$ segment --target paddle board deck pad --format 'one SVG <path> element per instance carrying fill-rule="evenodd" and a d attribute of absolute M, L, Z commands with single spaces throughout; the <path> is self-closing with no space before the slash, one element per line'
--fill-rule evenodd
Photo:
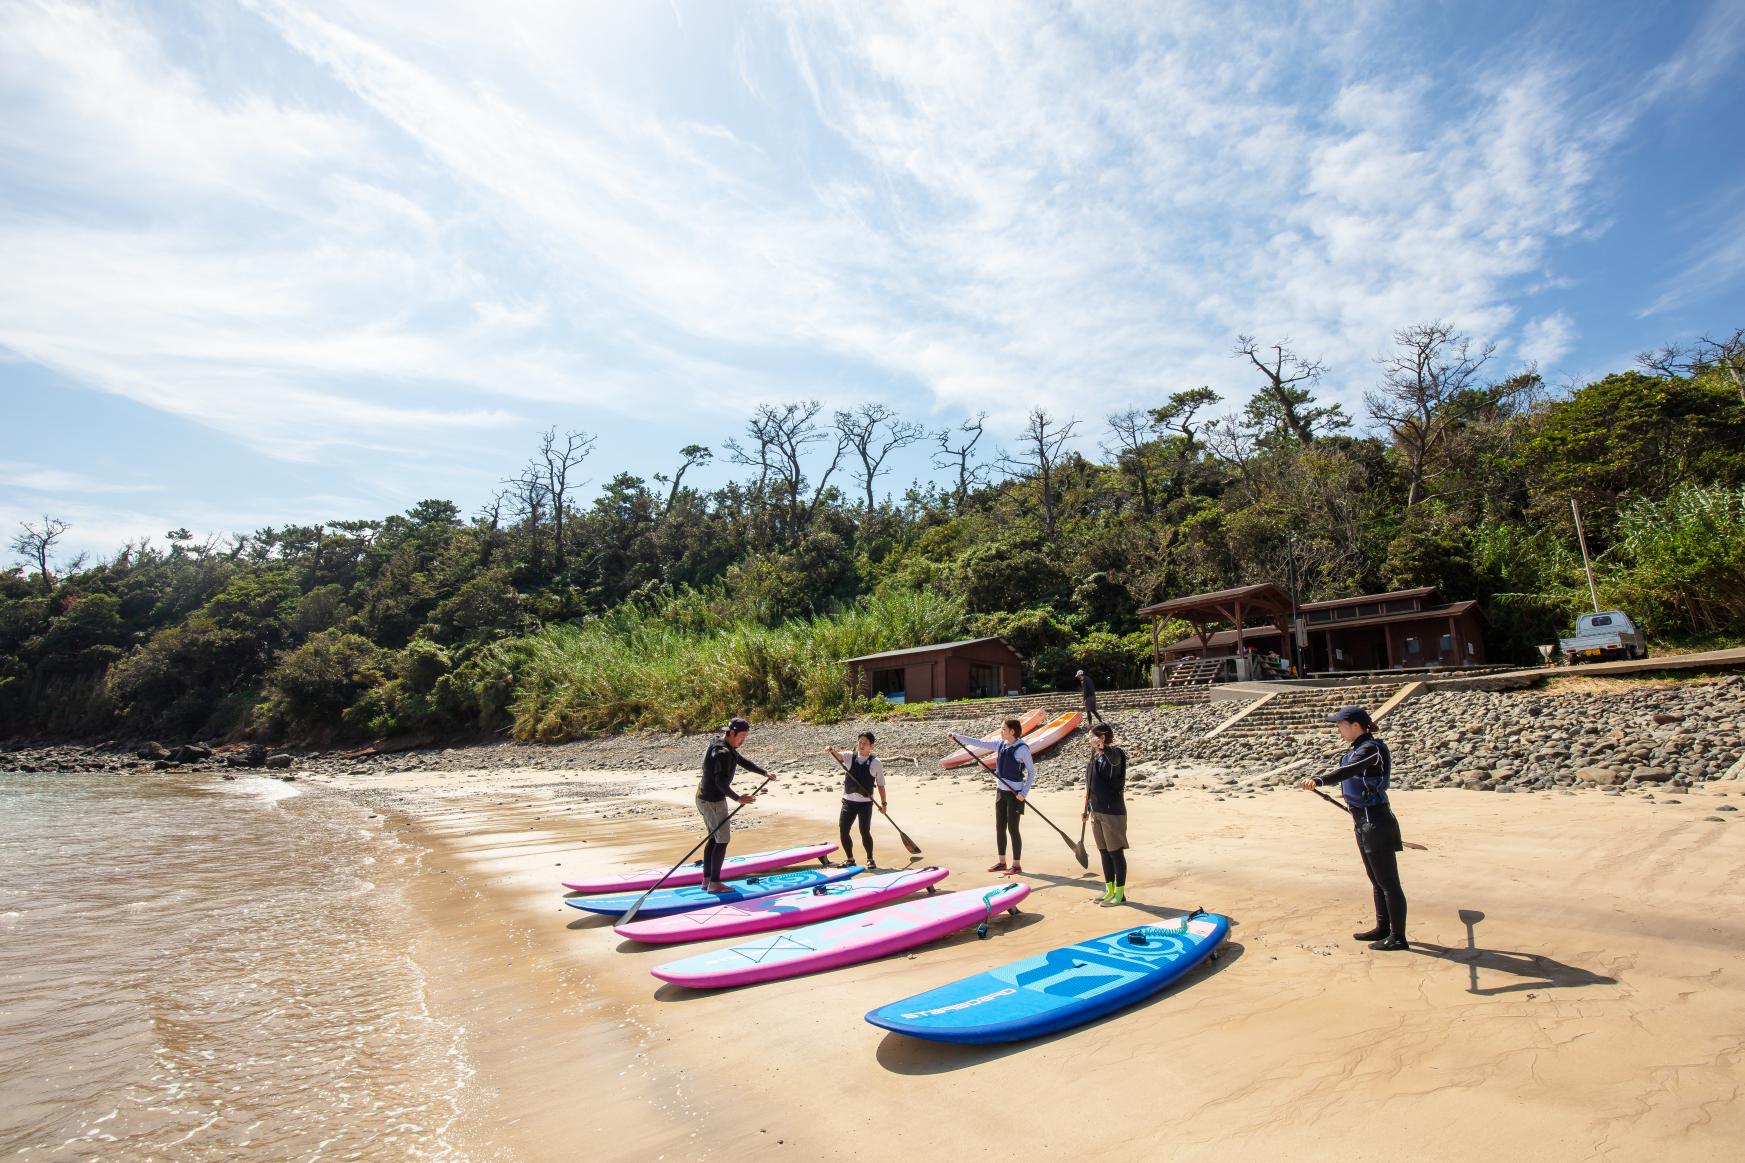
<path fill-rule="evenodd" d="M 738 936 L 803 925 L 858 912 L 931 887 L 949 875 L 946 868 L 922 868 L 860 876 L 856 879 L 768 897 L 695 909 L 616 926 L 619 936 L 646 943 L 660 944 Z"/>
<path fill-rule="evenodd" d="M 1029 733 L 1044 722 L 1047 717 L 1046 711 L 1040 708 L 1034 708 L 1020 717 L 1020 737 Z M 960 748 L 941 761 L 941 766 L 947 769 L 952 769 L 976 762 Z M 997 728 L 993 735 L 982 738 L 980 747 L 972 746 L 971 750 L 979 754 L 987 754 L 993 752 L 1002 740 Z"/>
<path fill-rule="evenodd" d="M 997 913 L 1014 908 L 1031 890 L 1026 883 L 1007 884 L 929 896 L 865 913 L 829 920 L 658 966 L 651 971 L 659 979 L 690 988 L 712 988 L 741 985 L 801 975 L 865 961 L 932 941 L 972 925 L 981 925 Z"/>
<path fill-rule="evenodd" d="M 662 877 L 668 870 L 664 868 L 643 870 L 603 876 L 595 880 L 563 883 L 564 889 L 589 894 L 598 894 L 645 890 L 659 883 L 664 888 L 675 888 L 701 884 L 703 880 L 702 862 L 696 861 L 682 866 L 662 882 Z M 725 877 L 742 877 L 797 865 L 812 859 L 822 859 L 838 848 L 837 844 L 816 844 L 728 857 L 722 865 Z"/>
<path fill-rule="evenodd" d="M 738 901 L 749 900 L 833 883 L 853 877 L 864 870 L 858 864 L 825 868 L 777 872 L 726 882 L 729 893 L 706 893 L 701 886 L 656 890 L 648 894 L 638 914 L 654 916 Z M 564 903 L 579 910 L 617 916 L 627 911 L 643 894 L 635 891 L 569 898 Z"/>
<path fill-rule="evenodd" d="M 877 1008 L 865 1016 L 875 1026 L 919 1038 L 945 1042 L 984 1043 L 1013 1041 L 1043 1035 L 1089 1022 L 1166 988 L 1214 953 L 1229 931 L 1229 919 L 1218 914 L 1200 914 L 1123 930 L 1002 966 Z"/>

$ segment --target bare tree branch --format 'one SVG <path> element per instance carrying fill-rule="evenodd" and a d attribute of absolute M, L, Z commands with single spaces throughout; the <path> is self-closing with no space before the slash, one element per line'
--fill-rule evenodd
<path fill-rule="evenodd" d="M 72 526 L 68 521 L 44 515 L 40 525 L 30 522 L 20 522 L 20 531 L 11 540 L 10 547 L 14 552 L 34 562 L 45 592 L 52 591 L 54 578 L 51 569 L 51 560 L 55 546 Z"/>
<path fill-rule="evenodd" d="M 932 454 L 932 466 L 937 469 L 955 469 L 958 481 L 953 490 L 955 511 L 962 513 L 970 490 L 979 485 L 986 475 L 987 466 L 973 459 L 974 449 L 984 436 L 984 426 L 989 413 L 982 411 L 972 420 L 966 420 L 955 429 L 943 429 L 934 434 L 940 450 Z M 963 434 L 967 439 L 957 446 L 951 442 L 954 432 Z"/>
<path fill-rule="evenodd" d="M 856 479 L 865 490 L 865 510 L 869 515 L 875 507 L 875 485 L 877 477 L 889 471 L 882 466 L 892 452 L 918 442 L 927 435 L 927 430 L 920 424 L 898 419 L 895 412 L 882 403 L 868 402 L 853 411 L 839 411 L 835 413 L 835 428 L 861 461 L 861 469 Z"/>

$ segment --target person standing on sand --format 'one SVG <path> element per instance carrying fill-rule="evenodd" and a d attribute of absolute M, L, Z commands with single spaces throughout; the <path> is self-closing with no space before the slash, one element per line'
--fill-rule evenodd
<path fill-rule="evenodd" d="M 1107 723 L 1097 708 L 1096 695 L 1096 689 L 1091 678 L 1083 669 L 1079 669 L 1075 676 L 1080 682 L 1087 722 L 1094 718 L 1098 723 Z"/>
<path fill-rule="evenodd" d="M 709 832 L 703 854 L 704 892 L 725 893 L 731 891 L 720 879 L 731 833 L 727 799 L 744 806 L 755 801 L 757 795 L 736 795 L 731 786 L 737 769 L 742 768 L 771 780 L 776 777 L 737 752 L 750 731 L 750 723 L 742 717 L 734 717 L 727 726 L 723 738 L 710 743 L 704 756 L 701 779 L 696 792 L 696 806 Z"/>
<path fill-rule="evenodd" d="M 1081 821 L 1089 820 L 1105 876 L 1106 892 L 1095 903 L 1107 907 L 1125 904 L 1126 858 L 1127 841 L 1124 791 L 1127 757 L 1123 749 L 1113 745 L 1113 729 L 1105 723 L 1100 723 L 1090 731 L 1091 756 L 1086 767 L 1086 796 Z"/>
<path fill-rule="evenodd" d="M 883 765 L 874 753 L 875 735 L 867 730 L 859 735 L 854 756 L 846 758 L 835 746 L 825 749 L 840 764 L 845 765 L 845 777 L 841 811 L 839 818 L 839 836 L 846 864 L 856 863 L 850 829 L 857 822 L 867 858 L 865 868 L 876 871 L 871 824 L 873 802 L 872 793 L 876 787 L 879 799 L 878 810 L 885 814 L 888 804 Z"/>
<path fill-rule="evenodd" d="M 1372 930 L 1353 934 L 1355 940 L 1371 942 L 1368 948 L 1385 951 L 1407 950 L 1409 946 L 1406 936 L 1407 901 L 1398 874 L 1397 853 L 1403 849 L 1399 824 L 1388 802 L 1388 789 L 1391 776 L 1391 755 L 1385 743 L 1373 736 L 1374 723 L 1365 709 L 1348 705 L 1328 716 L 1349 748 L 1332 771 L 1304 779 L 1299 786 L 1308 791 L 1338 783 L 1353 820 L 1358 848 L 1372 886 L 1376 924 Z"/>
<path fill-rule="evenodd" d="M 1000 728 L 1001 741 L 994 754 L 992 767 L 996 788 L 996 805 L 995 818 L 998 860 L 987 870 L 991 872 L 1008 872 L 1013 875 L 1022 874 L 1020 822 L 1028 794 L 1035 781 L 1035 765 L 1029 746 L 1021 737 L 1022 725 L 1017 718 L 1007 718 Z M 951 733 L 950 738 L 976 752 L 977 747 L 985 750 L 986 744 L 982 739 Z M 1013 859 L 1009 870 L 1005 861 L 1009 834 Z"/>

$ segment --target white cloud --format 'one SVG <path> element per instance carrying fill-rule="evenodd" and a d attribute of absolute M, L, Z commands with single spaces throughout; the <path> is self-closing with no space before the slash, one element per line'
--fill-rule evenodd
<path fill-rule="evenodd" d="M 1575 322 L 1567 313 L 1560 311 L 1529 321 L 1522 329 L 1517 351 L 1523 361 L 1535 363 L 1542 373 L 1555 368 L 1563 357 L 1572 349 L 1577 333 Z"/>
<path fill-rule="evenodd" d="M 1596 176 L 1623 125 L 1582 105 L 1575 69 L 1550 58 L 1482 60 L 1436 79 L 1374 67 L 1379 19 L 1370 8 L 1292 18 L 1248 6 L 864 5 L 665 9 L 429 3 L 407 12 L 260 0 L 246 18 L 301 87 L 219 86 L 170 58 L 158 31 L 132 10 L 15 3 L 0 58 L 9 117 L 0 121 L 0 177 L 18 189 L 48 173 L 89 200 L 0 214 L 0 345 L 79 381 L 191 418 L 282 458 L 313 459 L 358 446 L 398 452 L 520 422 L 522 404 L 558 401 L 639 418 L 742 414 L 747 398 L 819 395 L 834 403 L 917 385 L 916 409 L 944 415 L 987 407 L 1004 428 L 1036 403 L 1086 414 L 1206 382 L 1239 399 L 1251 384 L 1228 350 L 1237 331 L 1284 338 L 1332 365 L 1329 387 L 1353 403 L 1394 327 L 1444 317 L 1482 337 L 1513 331 L 1521 283 L 1545 281 L 1549 243 L 1588 224 Z M 1527 325 L 1522 343 L 1549 351 L 1569 336 L 1556 314 Z"/>

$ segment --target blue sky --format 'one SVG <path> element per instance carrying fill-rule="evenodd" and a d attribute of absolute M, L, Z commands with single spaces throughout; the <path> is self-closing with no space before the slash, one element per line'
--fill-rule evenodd
<path fill-rule="evenodd" d="M 0 459 L 0 527 L 47 512 L 72 520 L 74 546 L 108 552 L 130 537 L 382 515 L 436 495 L 476 509 L 552 425 L 599 433 L 588 476 L 668 471 L 685 443 L 722 447 L 757 403 L 818 397 L 829 409 L 879 399 L 936 428 L 986 409 L 992 435 L 1009 440 L 1032 405 L 1083 419 L 1081 449 L 1094 451 L 1106 413 L 1207 383 L 1238 407 L 1255 385 L 1229 351 L 1237 333 L 1284 339 L 1329 367 L 1322 391 L 1356 411 L 1394 328 L 1441 317 L 1499 346 L 1499 371 L 1533 359 L 1554 383 L 1626 368 L 1637 350 L 1745 324 L 1744 3 L 1422 4 L 529 4 L 229 2 L 96 5 L 0 0 Z M 890 486 L 927 471 L 915 453 Z"/>

